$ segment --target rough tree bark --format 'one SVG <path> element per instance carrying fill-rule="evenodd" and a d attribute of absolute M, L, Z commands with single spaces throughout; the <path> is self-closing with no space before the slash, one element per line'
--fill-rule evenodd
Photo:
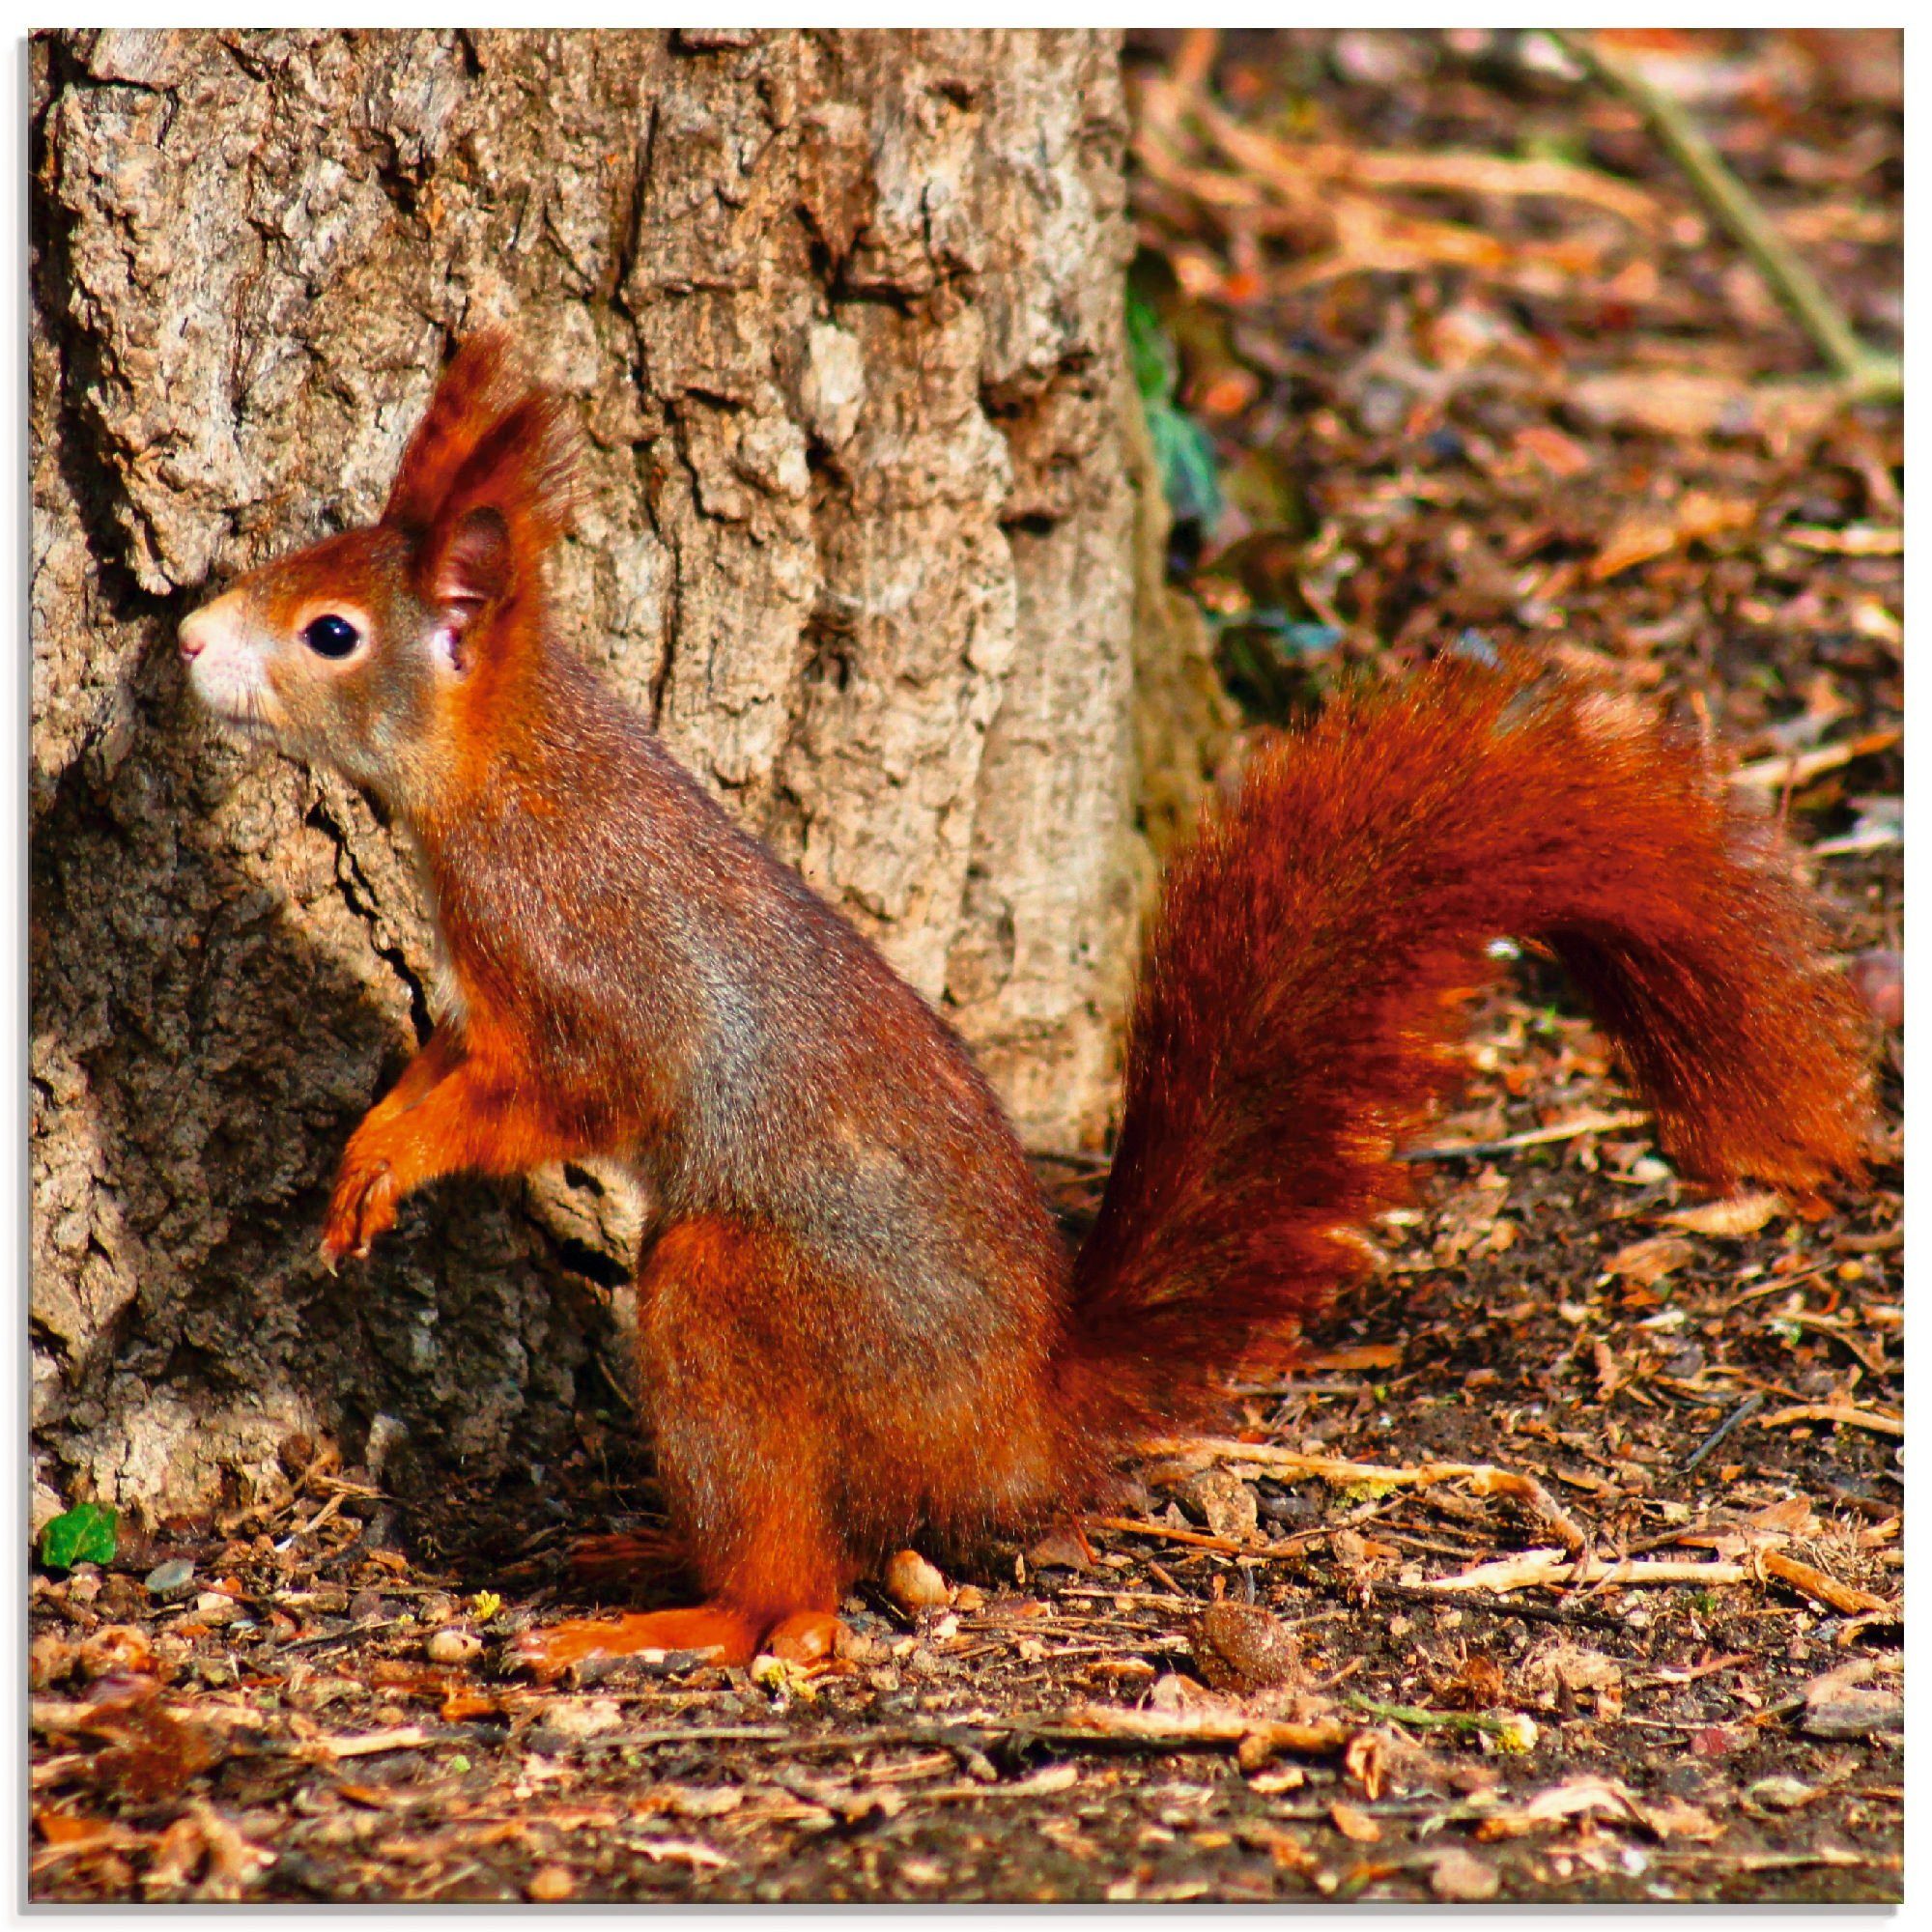
<path fill-rule="evenodd" d="M 1121 350 L 1122 108 L 1111 39 L 1097 34 L 237 34 L 71 31 L 32 44 L 33 1275 L 37 1517 L 84 1494 L 153 1512 L 201 1509 L 266 1471 L 288 1435 L 331 1436 L 404 1486 L 455 1463 L 507 1474 L 557 1452 L 579 1403 L 612 1406 L 638 1208 L 608 1176 L 547 1175 L 521 1192 L 451 1184 L 413 1206 L 363 1275 L 332 1282 L 313 1255 L 326 1184 L 345 1135 L 424 1030 L 428 938 L 396 839 L 340 781 L 220 743 L 191 714 L 171 646 L 175 622 L 221 576 L 372 513 L 450 343 L 483 321 L 512 321 L 546 375 L 582 402 L 595 498 L 561 564 L 559 601 L 578 636 L 700 776 L 853 917 L 967 1034 L 1034 1143 L 1093 1144 L 1103 1130 L 1149 844 L 1135 814 L 1151 762 L 1163 813 L 1189 792 L 1215 712 L 1197 648 L 1134 606 L 1137 462 Z"/>

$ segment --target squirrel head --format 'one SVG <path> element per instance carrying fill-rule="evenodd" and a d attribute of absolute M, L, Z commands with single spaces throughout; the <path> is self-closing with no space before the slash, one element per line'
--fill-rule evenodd
<path fill-rule="evenodd" d="M 223 724 L 308 762 L 330 765 L 404 812 L 448 792 L 516 706 L 515 683 L 542 647 L 545 559 L 568 523 L 576 492 L 576 443 L 565 403 L 524 377 L 501 332 L 472 336 L 452 360 L 407 449 L 381 519 L 255 570 L 184 620 L 178 637 L 195 696 Z"/>

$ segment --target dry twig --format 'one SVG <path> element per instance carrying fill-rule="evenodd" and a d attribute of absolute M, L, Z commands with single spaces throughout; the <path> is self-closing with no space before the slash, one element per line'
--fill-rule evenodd
<path fill-rule="evenodd" d="M 1622 1587 L 1645 1587 L 1666 1584 L 1709 1585 L 1747 1581 L 1751 1573 L 1744 1564 L 1675 1559 L 1616 1560 L 1589 1557 L 1577 1560 L 1556 1549 L 1532 1549 L 1468 1570 L 1453 1577 L 1435 1579 L 1432 1587 L 1439 1592 L 1470 1589 L 1502 1592 L 1540 1585 L 1570 1586 L 1586 1583 Z"/>
<path fill-rule="evenodd" d="M 1804 1423 L 1833 1423 L 1900 1437 L 1905 1434 L 1902 1418 L 1843 1405 L 1816 1404 L 1788 1407 L 1760 1418 L 1756 1426 L 1767 1429 Z"/>
<path fill-rule="evenodd" d="M 1592 1110 L 1554 1123 L 1490 1141 L 1440 1144 L 1399 1151 L 1397 1158 L 1408 1162 L 1446 1158 L 1488 1157 L 1533 1147 L 1553 1144 L 1592 1134 L 1620 1131 L 1650 1125 L 1652 1116 L 1645 1110 L 1627 1109 L 1613 1112 Z"/>
<path fill-rule="evenodd" d="M 1867 1613 L 1888 1616 L 1899 1615 L 1898 1606 L 1863 1591 L 1842 1583 L 1811 1566 L 1775 1551 L 1761 1551 L 1758 1561 L 1766 1574 L 1785 1582 L 1811 1599 L 1844 1614 Z"/>

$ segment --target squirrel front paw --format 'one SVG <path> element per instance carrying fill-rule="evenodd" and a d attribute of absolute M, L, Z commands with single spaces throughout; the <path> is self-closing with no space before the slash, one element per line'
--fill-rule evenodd
<path fill-rule="evenodd" d="M 373 1241 L 394 1224 L 400 1194 L 397 1181 L 386 1160 L 365 1165 L 346 1160 L 334 1190 L 325 1225 L 321 1252 L 331 1271 L 345 1256 L 366 1259 Z"/>

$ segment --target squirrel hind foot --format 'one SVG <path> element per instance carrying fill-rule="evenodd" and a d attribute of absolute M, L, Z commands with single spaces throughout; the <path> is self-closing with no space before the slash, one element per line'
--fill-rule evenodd
<path fill-rule="evenodd" d="M 511 1647 L 511 1659 L 547 1683 L 585 1661 L 634 1656 L 648 1651 L 710 1651 L 712 1663 L 743 1667 L 763 1651 L 794 1663 L 816 1663 L 832 1656 L 842 1626 L 829 1610 L 799 1610 L 774 1621 L 768 1614 L 750 1614 L 716 1601 L 687 1608 L 629 1614 L 614 1618 L 583 1618 L 524 1633 Z"/>
<path fill-rule="evenodd" d="M 582 1618 L 523 1633 L 512 1646 L 511 1657 L 544 1682 L 552 1681 L 572 1666 L 590 1660 L 628 1657 L 650 1651 L 712 1651 L 712 1662 L 727 1666 L 748 1664 L 758 1649 L 765 1623 L 723 1605 L 711 1604 L 681 1609 L 628 1614 L 613 1618 Z"/>
<path fill-rule="evenodd" d="M 760 1648 L 782 1661 L 802 1664 L 818 1663 L 833 1656 L 845 1626 L 830 1611 L 809 1610 L 795 1613 L 783 1619 L 768 1632 Z"/>

